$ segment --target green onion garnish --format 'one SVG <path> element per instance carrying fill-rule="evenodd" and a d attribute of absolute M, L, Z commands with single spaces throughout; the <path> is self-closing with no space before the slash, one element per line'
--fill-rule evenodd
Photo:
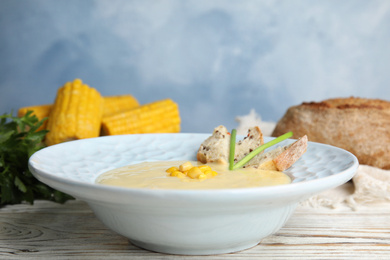
<path fill-rule="evenodd" d="M 232 170 L 234 170 L 242 167 L 254 157 L 262 151 L 282 141 L 291 137 L 292 137 L 293 133 L 292 132 L 288 132 L 288 133 L 282 135 L 276 138 L 271 141 L 260 146 L 243 158 L 232 167 Z"/>
<path fill-rule="evenodd" d="M 231 132 L 230 145 L 229 162 L 229 170 L 233 170 L 234 162 L 235 149 L 236 137 L 236 129 L 233 129 Z"/>

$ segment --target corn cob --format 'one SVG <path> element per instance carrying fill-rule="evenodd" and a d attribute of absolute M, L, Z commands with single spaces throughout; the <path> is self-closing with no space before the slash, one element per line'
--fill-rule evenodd
<path fill-rule="evenodd" d="M 146 104 L 124 112 L 118 113 L 108 117 L 104 117 L 102 121 L 102 135 L 118 135 L 125 134 L 148 133 L 173 133 L 180 132 L 180 117 L 178 107 L 178 105 L 170 99 L 165 99 Z"/>
<path fill-rule="evenodd" d="M 104 103 L 103 116 L 107 116 L 118 112 L 134 108 L 140 105 L 136 98 L 131 95 L 119 95 L 117 96 L 107 96 L 103 97 Z M 44 118 L 49 116 L 52 104 L 47 104 L 43 105 L 37 105 L 33 106 L 23 107 L 18 110 L 18 117 L 22 117 L 30 110 L 34 111 L 34 113 L 40 120 Z"/>
<path fill-rule="evenodd" d="M 56 98 L 51 110 L 47 126 L 48 133 L 47 133 L 45 141 L 47 145 L 51 145 L 67 141 L 79 139 L 95 137 L 99 136 L 104 103 L 103 99 L 97 90 L 86 85 L 79 79 L 76 79 L 72 82 L 68 82 L 58 90 Z"/>
<path fill-rule="evenodd" d="M 106 117 L 122 111 L 128 110 L 139 106 L 139 103 L 137 99 L 131 95 L 120 95 L 116 96 L 108 96 L 104 97 L 104 104 L 103 117 Z"/>
<path fill-rule="evenodd" d="M 47 104 L 43 105 L 23 107 L 18 110 L 18 117 L 22 117 L 29 111 L 33 111 L 33 114 L 37 117 L 39 121 L 49 116 L 50 110 L 52 105 L 50 104 Z M 47 119 L 42 125 L 37 131 L 45 129 L 47 124 Z"/>
<path fill-rule="evenodd" d="M 139 103 L 136 98 L 131 95 L 120 95 L 116 96 L 109 96 L 103 97 L 104 103 L 103 116 L 108 116 L 118 112 L 128 110 L 139 106 Z M 39 120 L 49 116 L 51 108 L 52 108 L 52 104 L 47 104 L 43 105 L 39 105 L 33 106 L 23 107 L 18 110 L 18 117 L 23 117 L 30 109 L 36 115 Z M 46 125 L 46 121 L 44 124 Z"/>

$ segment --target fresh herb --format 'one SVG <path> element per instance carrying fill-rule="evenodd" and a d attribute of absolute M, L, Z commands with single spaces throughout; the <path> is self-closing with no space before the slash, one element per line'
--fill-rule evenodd
<path fill-rule="evenodd" d="M 33 201 L 38 199 L 47 200 L 63 203 L 68 200 L 73 198 L 69 195 L 63 193 L 54 189 L 39 181 L 33 176 L 28 167 L 28 160 L 32 154 L 44 147 L 43 140 L 48 130 L 38 130 L 46 119 L 39 121 L 38 118 L 29 111 L 22 117 L 15 117 L 11 114 L 5 114 L 0 116 L 0 207 L 9 204 L 16 204 L 26 202 L 33 204 Z"/>
<path fill-rule="evenodd" d="M 282 135 L 276 138 L 271 141 L 260 146 L 247 155 L 234 165 L 232 169 L 234 170 L 242 167 L 253 158 L 258 154 L 264 150 L 282 141 L 291 137 L 292 137 L 293 133 L 292 132 L 288 132 L 288 133 Z"/>
<path fill-rule="evenodd" d="M 235 149 L 236 135 L 236 129 L 233 129 L 231 132 L 230 146 L 229 161 L 229 170 L 233 170 L 234 162 Z"/>

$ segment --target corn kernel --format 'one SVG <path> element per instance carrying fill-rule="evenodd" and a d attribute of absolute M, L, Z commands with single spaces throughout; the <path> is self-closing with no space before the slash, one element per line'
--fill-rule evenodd
<path fill-rule="evenodd" d="M 179 171 L 174 171 L 170 173 L 170 176 L 174 176 L 175 177 L 179 175 L 180 174 L 182 173 Z"/>
<path fill-rule="evenodd" d="M 209 178 L 210 178 L 214 177 L 212 173 L 212 170 L 207 170 L 203 173 Z"/>
<path fill-rule="evenodd" d="M 210 166 L 207 165 L 193 166 L 191 162 L 187 161 L 178 167 L 173 166 L 167 169 L 166 172 L 169 173 L 169 177 L 170 176 L 181 178 L 190 177 L 188 178 L 195 179 L 203 180 L 205 179 L 212 178 L 218 174 L 217 172 L 212 170 Z"/>
<path fill-rule="evenodd" d="M 206 179 L 207 178 L 206 174 L 202 173 L 204 174 L 200 174 L 198 177 L 198 179 Z"/>
<path fill-rule="evenodd" d="M 203 172 L 203 173 L 208 170 L 211 170 L 211 167 L 207 165 L 201 165 L 197 167 Z"/>
<path fill-rule="evenodd" d="M 180 165 L 179 168 L 180 171 L 183 172 L 190 170 L 193 166 L 192 166 L 191 162 L 187 161 L 189 162 L 186 162 Z"/>
<path fill-rule="evenodd" d="M 203 174 L 201 170 L 197 167 L 193 167 L 188 171 L 187 176 L 188 176 L 193 179 L 199 178 L 197 177 L 202 174 Z"/>
<path fill-rule="evenodd" d="M 167 173 L 171 173 L 175 171 L 176 171 L 180 170 L 176 167 L 171 167 L 166 170 Z"/>
<path fill-rule="evenodd" d="M 178 178 L 182 178 L 186 177 L 186 174 L 182 173 L 183 172 L 178 172 L 177 176 Z"/>

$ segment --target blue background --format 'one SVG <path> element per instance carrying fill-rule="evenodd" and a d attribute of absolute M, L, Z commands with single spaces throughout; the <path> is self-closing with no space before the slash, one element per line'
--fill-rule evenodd
<path fill-rule="evenodd" d="M 235 117 L 248 114 L 252 108 L 266 121 L 277 121 L 289 107 L 307 101 L 315 101 L 335 97 L 355 96 L 390 100 L 390 1 L 383 0 L 309 1 L 118 1 L 91 1 L 0 0 L 0 113 L 15 112 L 19 107 L 53 102 L 57 89 L 66 82 L 78 77 L 104 95 L 133 94 L 142 104 L 169 97 L 180 105 L 183 132 L 210 132 L 216 125 L 223 124 L 230 128 L 236 125 Z"/>

